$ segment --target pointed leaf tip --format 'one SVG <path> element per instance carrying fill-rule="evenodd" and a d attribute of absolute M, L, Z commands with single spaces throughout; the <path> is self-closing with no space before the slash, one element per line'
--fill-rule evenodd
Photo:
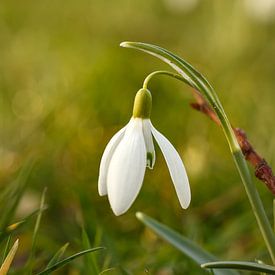
<path fill-rule="evenodd" d="M 144 216 L 142 212 L 136 212 L 136 218 L 140 220 L 142 220 Z"/>
<path fill-rule="evenodd" d="M 10 268 L 12 262 L 15 256 L 16 252 L 18 248 L 19 243 L 19 239 L 17 239 L 10 250 L 3 263 L 0 268 L 0 274 L 2 275 L 6 275 L 8 272 Z"/>
<path fill-rule="evenodd" d="M 125 42 L 121 42 L 120 45 L 122 47 L 127 47 L 127 44 L 130 42 L 127 41 L 123 41 Z"/>

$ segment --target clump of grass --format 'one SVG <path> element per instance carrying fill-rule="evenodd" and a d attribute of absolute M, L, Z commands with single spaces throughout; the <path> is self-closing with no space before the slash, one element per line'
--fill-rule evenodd
<path fill-rule="evenodd" d="M 6 275 L 9 271 L 20 272 L 26 274 L 38 274 L 42 275 L 49 274 L 69 264 L 74 260 L 83 256 L 103 249 L 103 247 L 97 247 L 91 248 L 87 233 L 83 231 L 83 244 L 86 249 L 66 257 L 64 257 L 69 244 L 67 243 L 61 247 L 47 263 L 45 263 L 45 269 L 37 266 L 36 254 L 37 240 L 39 236 L 39 232 L 43 212 L 47 209 L 46 204 L 46 193 L 47 189 L 45 188 L 41 196 L 39 208 L 29 215 L 21 220 L 20 221 L 12 222 L 14 214 L 23 195 L 27 187 L 28 179 L 33 166 L 33 162 L 27 162 L 22 168 L 16 180 L 6 187 L 1 194 L 0 201 L 0 205 L 2 210 L 0 218 L 1 229 L 0 234 L 0 244 L 7 240 L 3 251 L 0 272 L 1 275 Z M 21 265 L 13 268 L 12 263 L 16 261 L 16 255 L 19 245 L 19 239 L 16 240 L 11 248 L 9 247 L 12 240 L 24 224 L 28 223 L 35 218 L 36 216 L 35 225 L 32 234 L 32 244 L 29 251 L 28 260 Z M 92 262 L 92 267 L 95 268 L 91 274 L 98 274 L 99 272 L 98 266 L 96 265 L 95 258 L 86 257 L 86 259 L 83 264 L 83 268 L 89 270 Z"/>

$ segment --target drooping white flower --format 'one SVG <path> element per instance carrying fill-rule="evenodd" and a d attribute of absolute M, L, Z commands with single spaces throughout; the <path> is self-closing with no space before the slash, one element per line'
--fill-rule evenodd
<path fill-rule="evenodd" d="M 111 207 L 115 215 L 120 215 L 126 212 L 130 207 L 136 198 L 141 188 L 145 173 L 146 167 L 152 169 L 155 162 L 155 153 L 153 140 L 153 136 L 158 144 L 164 156 L 178 197 L 182 208 L 186 208 L 190 205 L 191 194 L 187 175 L 182 161 L 179 155 L 171 143 L 159 132 L 154 128 L 150 120 L 151 104 L 151 93 L 146 89 L 140 89 L 136 96 L 134 105 L 133 116 L 128 124 L 113 136 L 106 148 L 101 159 L 98 186 L 98 191 L 101 196 L 108 195 Z"/>

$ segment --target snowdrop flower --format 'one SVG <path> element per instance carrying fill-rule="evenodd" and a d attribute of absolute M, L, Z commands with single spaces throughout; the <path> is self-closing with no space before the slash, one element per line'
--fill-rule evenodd
<path fill-rule="evenodd" d="M 154 128 L 150 120 L 152 100 L 150 91 L 143 88 L 138 91 L 135 98 L 133 111 L 133 115 L 128 124 L 114 135 L 108 144 L 103 154 L 100 165 L 98 188 L 99 194 L 102 196 L 107 195 L 112 209 L 115 215 L 120 215 L 126 212 L 130 207 L 136 198 L 141 188 L 145 173 L 146 167 L 152 169 L 155 162 L 155 153 L 153 141 L 153 136 L 158 144 L 164 156 L 179 200 L 182 208 L 187 208 L 190 202 L 191 196 L 189 184 L 185 168 L 179 155 L 171 143 L 159 132 Z"/>

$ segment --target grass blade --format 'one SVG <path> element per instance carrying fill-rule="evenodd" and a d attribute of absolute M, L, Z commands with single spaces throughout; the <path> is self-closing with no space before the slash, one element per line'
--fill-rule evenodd
<path fill-rule="evenodd" d="M 105 248 L 101 247 L 98 247 L 96 248 L 88 249 L 75 254 L 70 256 L 63 260 L 58 262 L 55 264 L 36 274 L 37 275 L 44 275 L 49 274 L 54 271 L 64 266 L 69 263 L 73 260 L 84 255 L 88 253 L 91 253 Z"/>
<path fill-rule="evenodd" d="M 199 266 L 204 263 L 211 261 L 217 261 L 217 258 L 208 252 L 204 250 L 196 244 L 187 238 L 174 231 L 165 225 L 162 224 L 146 215 L 142 213 L 138 212 L 136 215 L 138 219 L 155 232 L 155 233 L 175 247 L 188 257 L 194 260 Z M 234 271 L 225 270 L 221 271 L 217 270 L 218 271 L 214 271 L 214 274 L 219 275 L 234 275 L 239 274 Z"/>
<path fill-rule="evenodd" d="M 238 261 L 216 261 L 218 262 L 213 262 L 205 263 L 201 265 L 202 268 L 221 269 L 227 268 L 234 269 L 252 271 L 256 271 L 269 274 L 275 274 L 275 267 L 270 265 L 255 263 L 256 262 Z"/>
<path fill-rule="evenodd" d="M 88 274 L 92 274 L 96 275 L 99 274 L 99 267 L 98 269 L 96 258 L 94 254 L 88 254 L 84 256 L 85 270 Z M 85 229 L 83 227 L 82 232 L 82 240 L 83 248 L 86 249 L 90 249 L 91 247 L 90 241 L 87 233 Z"/>
<path fill-rule="evenodd" d="M 0 268 L 0 274 L 2 275 L 6 275 L 8 272 L 10 268 L 10 266 L 14 258 L 16 252 L 18 248 L 19 242 L 18 238 L 13 245 L 7 256 L 4 261 Z"/>
<path fill-rule="evenodd" d="M 66 250 L 69 245 L 69 243 L 67 243 L 61 247 L 52 258 L 49 262 L 47 266 L 48 269 L 49 267 L 54 265 L 55 264 L 59 261 L 60 261 Z"/>
<path fill-rule="evenodd" d="M 11 239 L 11 235 L 9 235 L 6 245 L 4 250 L 2 259 L 1 263 L 2 265 L 8 253 L 10 243 Z"/>
<path fill-rule="evenodd" d="M 12 233 L 16 232 L 19 229 L 32 219 L 33 217 L 39 213 L 39 210 L 36 210 L 21 220 L 16 222 L 12 224 L 7 226 L 5 230 L 2 232 L 0 232 L 0 243 Z M 47 209 L 48 208 L 44 207 L 43 211 Z"/>
<path fill-rule="evenodd" d="M 107 273 L 114 274 L 127 275 L 131 275 L 131 274 L 121 267 L 112 267 L 105 269 L 99 273 L 97 274 L 100 275 L 104 275 L 102 274 L 106 275 L 105 274 L 107 275 Z"/>
<path fill-rule="evenodd" d="M 6 210 L 1 213 L 0 222 L 0 231 L 4 231 L 10 222 L 10 221 L 13 216 L 17 206 L 26 188 L 27 184 L 27 180 L 30 174 L 33 167 L 34 161 L 30 160 L 25 163 L 25 164 L 21 169 L 19 175 L 18 175 L 16 180 L 7 186 L 5 190 L 3 192 L 0 198 L 0 209 L 4 209 Z"/>
<path fill-rule="evenodd" d="M 27 266 L 31 275 L 32 271 L 33 263 L 33 259 L 35 252 L 36 244 L 38 232 L 40 225 L 41 220 L 43 211 L 44 211 L 45 205 L 45 199 L 47 188 L 44 188 L 41 198 L 40 205 L 36 221 L 33 234 L 31 252 L 30 250 L 30 255 L 29 257 Z"/>

